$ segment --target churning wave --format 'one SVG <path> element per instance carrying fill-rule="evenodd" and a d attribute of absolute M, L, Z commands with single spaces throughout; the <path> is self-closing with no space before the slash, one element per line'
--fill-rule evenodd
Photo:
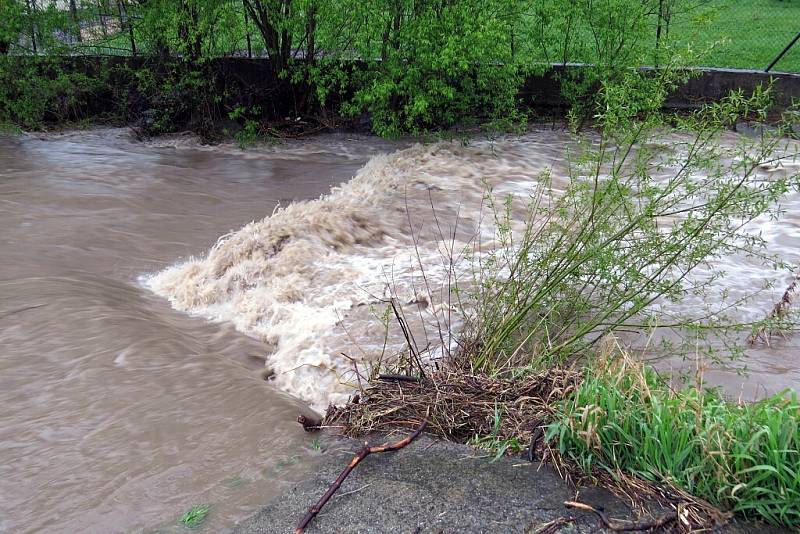
<path fill-rule="evenodd" d="M 452 141 L 416 146 L 372 158 L 352 179 L 319 199 L 293 203 L 218 240 L 205 256 L 185 261 L 146 278 L 145 283 L 155 293 L 168 299 L 175 308 L 213 320 L 233 322 L 237 329 L 268 344 L 267 366 L 274 372 L 275 385 L 322 409 L 330 403 L 343 403 L 352 392 L 357 368 L 363 374 L 376 359 L 398 353 L 405 341 L 391 326 L 387 338 L 383 313 L 391 296 L 404 305 L 414 304 L 415 327 L 421 346 L 433 346 L 443 338 L 437 333 L 452 316 L 441 312 L 448 304 L 447 280 L 454 266 L 449 259 L 470 246 L 483 216 L 483 199 L 488 186 L 522 191 L 531 185 L 559 150 L 557 138 L 548 143 L 531 141 L 478 142 L 466 147 Z"/>

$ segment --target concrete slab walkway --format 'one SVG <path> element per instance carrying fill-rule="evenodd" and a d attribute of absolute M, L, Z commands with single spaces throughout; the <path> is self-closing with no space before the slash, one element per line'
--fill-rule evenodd
<path fill-rule="evenodd" d="M 570 488 L 551 467 L 531 464 L 522 459 L 506 457 L 494 462 L 470 447 L 423 437 L 398 452 L 371 455 L 358 466 L 307 530 L 309 534 L 324 533 L 533 533 L 543 524 L 561 517 L 576 517 L 576 522 L 560 531 L 564 533 L 603 532 L 593 514 L 564 509 L 564 501 L 577 499 L 596 506 L 603 506 L 609 517 L 634 519 L 627 505 L 601 488 Z M 323 458 L 309 477 L 266 505 L 259 513 L 242 523 L 234 530 L 234 534 L 289 533 L 311 505 L 322 495 L 360 446 L 356 441 L 329 438 L 323 441 Z M 732 523 L 719 531 L 731 533 L 773 533 L 786 532 L 761 525 Z"/>

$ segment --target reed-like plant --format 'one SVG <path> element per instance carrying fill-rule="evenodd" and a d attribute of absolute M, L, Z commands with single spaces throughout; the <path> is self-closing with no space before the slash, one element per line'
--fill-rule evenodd
<path fill-rule="evenodd" d="M 727 401 L 715 391 L 698 386 L 673 389 L 653 371 L 624 355 L 617 354 L 594 360 L 579 388 L 562 406 L 560 418 L 549 427 L 548 436 L 564 456 L 573 460 L 587 472 L 598 469 L 607 471 L 613 475 L 621 471 L 655 483 L 669 482 L 723 509 L 732 511 L 744 517 L 790 527 L 800 527 L 800 404 L 795 393 L 786 392 L 754 403 L 736 403 Z"/>

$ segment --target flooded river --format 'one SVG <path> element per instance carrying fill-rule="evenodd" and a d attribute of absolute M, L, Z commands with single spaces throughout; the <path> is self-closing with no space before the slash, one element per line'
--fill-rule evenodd
<path fill-rule="evenodd" d="M 260 379 L 267 347 L 226 324 L 215 324 L 177 312 L 138 283 L 142 274 L 159 270 L 181 258 L 204 251 L 220 235 L 271 212 L 278 203 L 324 195 L 332 185 L 350 179 L 377 146 L 336 137 L 285 150 L 285 155 L 241 155 L 216 151 L 147 146 L 129 141 L 126 130 L 106 130 L 49 137 L 0 137 L 0 532 L 137 532 L 173 528 L 180 514 L 194 504 L 211 504 L 208 531 L 229 527 L 296 477 L 313 457 L 308 438 L 294 421 L 305 405 Z"/>
<path fill-rule="evenodd" d="M 303 474 L 316 455 L 310 439 L 294 421 L 300 411 L 345 400 L 372 362 L 397 350 L 405 341 L 395 328 L 383 329 L 387 297 L 392 296 L 410 312 L 406 320 L 420 348 L 453 344 L 448 332 L 459 330 L 447 283 L 456 267 L 447 259 L 494 234 L 483 235 L 485 189 L 524 196 L 550 168 L 556 190 L 564 184 L 566 133 L 543 130 L 502 142 L 442 143 L 404 148 L 370 139 L 329 136 L 244 152 L 228 147 L 203 147 L 181 138 L 145 144 L 132 141 L 125 130 L 100 130 L 47 136 L 0 137 L 0 532 L 140 532 L 180 530 L 176 519 L 193 504 L 212 505 L 206 532 L 223 531 Z M 799 343 L 790 340 L 748 350 L 750 375 L 743 380 L 733 368 L 715 367 L 707 372 L 708 380 L 750 397 L 800 385 Z M 728 291 L 745 293 L 771 276 L 775 284 L 737 312 L 743 321 L 764 317 L 792 278 L 788 273 L 767 272 L 741 258 L 731 258 Z M 790 263 L 800 261 L 800 194 L 785 197 L 786 220 L 759 222 L 772 250 Z M 661 368 L 687 366 L 681 361 L 661 360 Z"/>

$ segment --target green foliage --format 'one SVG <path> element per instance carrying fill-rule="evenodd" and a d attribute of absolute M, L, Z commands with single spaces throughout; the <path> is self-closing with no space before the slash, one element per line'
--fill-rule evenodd
<path fill-rule="evenodd" d="M 103 72 L 93 75 L 65 67 L 59 59 L 46 57 L 32 58 L 23 58 L 15 56 L 0 56 L 0 122 L 12 123 L 24 128 L 40 128 L 47 122 L 56 122 L 60 123 L 81 120 L 84 111 L 96 94 L 107 87 Z"/>
<path fill-rule="evenodd" d="M 482 120 L 504 117 L 515 120 L 524 118 L 518 115 L 516 99 L 523 72 L 515 54 L 513 43 L 513 29 L 520 7 L 518 2 L 471 0 L 447 3 L 406 1 L 371 2 L 356 10 L 356 18 L 369 30 L 356 35 L 356 54 L 362 58 L 379 57 L 381 61 L 368 64 L 365 69 L 357 72 L 355 96 L 345 110 L 351 113 L 366 111 L 373 117 L 375 130 L 382 135 L 396 135 L 404 131 L 418 132 L 433 128 L 449 126 L 465 120 Z"/>
<path fill-rule="evenodd" d="M 189 529 L 195 529 L 201 526 L 207 517 L 211 507 L 207 505 L 194 505 L 182 515 L 179 522 Z"/>
<path fill-rule="evenodd" d="M 244 150 L 256 142 L 259 134 L 260 125 L 257 119 L 261 112 L 260 108 L 256 106 L 249 108 L 240 105 L 235 107 L 228 115 L 229 119 L 243 121 L 242 129 L 235 133 L 234 137 L 238 143 L 240 148 Z"/>
<path fill-rule="evenodd" d="M 762 89 L 747 98 L 739 92 L 684 119 L 676 118 L 672 151 L 657 142 L 665 136 L 659 104 L 671 79 L 632 73 L 618 84 L 603 84 L 595 118 L 600 131 L 578 138 L 569 181 L 554 192 L 548 175 L 543 175 L 528 206 L 524 222 L 515 221 L 513 199 L 486 198 L 494 216 L 499 248 L 480 257 L 470 289 L 475 306 L 467 309 L 473 370 L 491 373 L 505 373 L 565 360 L 582 353 L 609 332 L 622 328 L 646 328 L 658 319 L 652 307 L 657 301 L 680 300 L 689 295 L 700 295 L 720 274 L 713 260 L 732 253 L 759 253 L 761 238 L 742 231 L 743 225 L 761 214 L 778 210 L 777 201 L 789 188 L 797 185 L 797 175 L 766 181 L 754 177 L 759 165 L 773 158 L 783 129 L 727 150 L 717 143 L 718 136 L 742 117 L 764 118 L 771 91 Z M 699 337 L 705 332 L 722 332 L 727 323 L 724 314 L 703 312 L 694 317 L 682 317 L 675 326 L 690 328 Z M 694 280 L 689 275 L 701 265 L 712 273 Z"/>
<path fill-rule="evenodd" d="M 700 387 L 675 390 L 652 371 L 622 357 L 593 363 L 585 374 L 585 379 L 574 394 L 561 408 L 561 415 L 548 431 L 549 439 L 554 440 L 561 453 L 575 461 L 588 472 L 598 468 L 613 473 L 622 471 L 653 482 L 670 481 L 694 495 L 747 518 L 795 528 L 800 527 L 800 404 L 795 393 L 778 395 L 750 404 L 728 402 L 713 390 L 704 390 Z"/>
<path fill-rule="evenodd" d="M 515 437 L 507 438 L 502 438 L 499 436 L 502 423 L 502 410 L 500 406 L 495 403 L 494 417 L 491 434 L 485 436 L 475 435 L 468 443 L 477 448 L 485 450 L 492 455 L 492 462 L 496 461 L 507 454 L 521 453 L 528 446 Z"/>
<path fill-rule="evenodd" d="M 701 49 L 714 43 L 700 34 L 704 26 L 720 19 L 714 13 L 726 0 L 544 0 L 530 3 L 523 0 L 366 0 L 121 0 L 107 4 L 89 0 L 74 0 L 69 2 L 5 0 L 0 4 L 0 55 L 46 56 L 115 55 L 143 57 L 131 68 L 151 70 L 155 80 L 140 92 L 154 114 L 152 134 L 188 127 L 212 136 L 215 124 L 237 106 L 261 106 L 263 116 L 249 120 L 282 119 L 290 113 L 296 116 L 328 112 L 371 116 L 375 132 L 388 136 L 444 129 L 452 126 L 481 124 L 490 129 L 514 129 L 525 123 L 526 113 L 517 97 L 526 74 L 545 71 L 551 63 L 585 63 L 585 68 L 560 72 L 565 95 L 571 104 L 576 127 L 591 118 L 601 87 L 618 83 L 641 65 L 671 65 L 678 56 L 683 64 L 698 62 L 691 45 L 695 38 L 703 41 Z M 23 101 L 23 110 L 20 124 L 40 124 L 54 92 L 79 103 L 87 81 L 58 79 L 52 71 L 22 72 L 12 69 L 12 78 L 24 74 L 52 79 L 32 81 L 29 91 L 15 83 L 6 100 L 35 95 L 37 83 L 43 89 L 41 102 Z M 213 59 L 246 54 L 269 59 L 269 82 L 254 94 L 239 86 L 236 94 L 226 93 L 225 76 L 209 66 Z M 255 125 L 245 124 L 243 144 L 248 144 Z M 59 109 L 49 120 L 56 121 L 66 113 Z M 710 52 L 714 58 L 724 47 L 716 46 Z M 67 81 L 78 86 L 71 96 Z"/>

